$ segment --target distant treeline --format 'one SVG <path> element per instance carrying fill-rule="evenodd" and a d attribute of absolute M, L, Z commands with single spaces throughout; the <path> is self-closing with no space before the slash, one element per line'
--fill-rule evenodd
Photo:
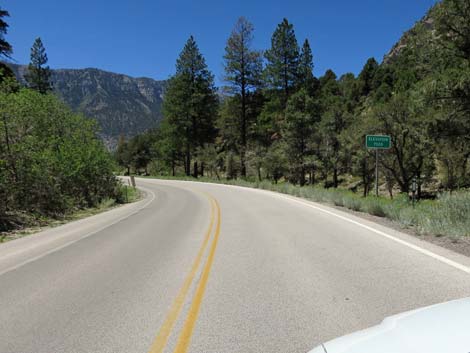
<path fill-rule="evenodd" d="M 104 200 L 112 198 L 118 201 L 122 199 L 120 185 L 114 175 L 115 163 L 112 157 L 97 137 L 96 122 L 74 113 L 51 92 L 50 71 L 46 65 L 47 55 L 39 37 L 33 45 L 31 52 L 31 63 L 28 70 L 28 87 L 20 87 L 9 68 L 2 64 L 0 68 L 0 232 L 50 217 L 60 217 L 79 208 L 94 207 Z M 0 10 L 0 56 L 9 58 L 12 53 L 11 45 L 4 39 L 8 26 L 4 19 L 9 16 L 7 11 Z"/>
<path fill-rule="evenodd" d="M 263 52 L 252 48 L 253 26 L 244 18 L 239 19 L 228 39 L 223 57 L 226 85 L 222 96 L 214 88 L 213 76 L 209 71 L 193 37 L 188 40 L 177 61 L 175 75 L 171 78 L 164 100 L 164 120 L 159 128 L 126 142 L 121 138 L 116 156 L 119 163 L 128 170 L 158 174 L 210 175 L 215 177 L 284 180 L 300 185 L 321 183 L 328 187 L 336 187 L 343 183 L 368 195 L 374 180 L 374 153 L 365 149 L 365 134 L 379 134 L 391 135 L 392 148 L 381 155 L 380 166 L 382 190 L 408 192 L 413 178 L 418 179 L 419 191 L 462 188 L 470 185 L 469 160 L 470 154 L 470 4 L 467 0 L 444 0 L 432 8 L 426 17 L 404 36 L 400 44 L 381 65 L 373 58 L 369 59 L 358 76 L 346 74 L 338 78 L 330 69 L 320 79 L 313 75 L 313 56 L 308 39 L 299 45 L 292 24 L 285 19 L 278 25 L 272 36 L 271 47 Z"/>

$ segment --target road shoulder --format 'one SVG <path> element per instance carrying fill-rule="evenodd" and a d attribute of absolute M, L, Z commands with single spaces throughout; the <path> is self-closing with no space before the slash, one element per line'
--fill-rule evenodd
<path fill-rule="evenodd" d="M 136 202 L 113 208 L 100 213 L 64 224 L 59 226 L 46 229 L 24 237 L 9 241 L 0 245 L 0 275 L 19 267 L 26 263 L 31 262 L 48 254 L 61 249 L 98 232 L 133 215 L 143 209 L 155 199 L 156 195 L 151 191 L 142 187 L 143 198 Z"/>

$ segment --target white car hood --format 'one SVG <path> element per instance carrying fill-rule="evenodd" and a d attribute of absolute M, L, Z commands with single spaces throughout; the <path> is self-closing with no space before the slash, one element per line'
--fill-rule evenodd
<path fill-rule="evenodd" d="M 470 353 L 470 298 L 466 298 L 415 310 L 386 318 L 380 325 L 339 338 L 326 343 L 323 346 L 327 353 L 445 353 Z M 313 352 L 321 352 L 320 346 Z"/>

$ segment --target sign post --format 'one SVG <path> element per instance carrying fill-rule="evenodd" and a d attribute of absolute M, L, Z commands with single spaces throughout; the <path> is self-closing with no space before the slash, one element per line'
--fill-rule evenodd
<path fill-rule="evenodd" d="M 379 173 L 378 169 L 379 155 L 379 149 L 375 149 L 375 185 L 375 194 L 377 198 L 379 193 L 378 190 L 378 185 Z"/>
<path fill-rule="evenodd" d="M 375 193 L 378 197 L 378 188 L 379 172 L 378 168 L 379 160 L 379 149 L 389 149 L 391 146 L 391 140 L 390 136 L 382 135 L 366 135 L 366 149 L 375 149 L 376 159 L 375 164 L 376 162 L 375 169 Z"/>

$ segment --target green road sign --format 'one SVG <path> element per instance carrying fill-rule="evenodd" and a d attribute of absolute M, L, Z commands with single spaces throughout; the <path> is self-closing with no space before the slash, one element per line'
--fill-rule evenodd
<path fill-rule="evenodd" d="M 372 149 L 389 149 L 391 145 L 391 141 L 390 136 L 378 135 L 367 135 L 366 138 L 366 147 Z"/>

